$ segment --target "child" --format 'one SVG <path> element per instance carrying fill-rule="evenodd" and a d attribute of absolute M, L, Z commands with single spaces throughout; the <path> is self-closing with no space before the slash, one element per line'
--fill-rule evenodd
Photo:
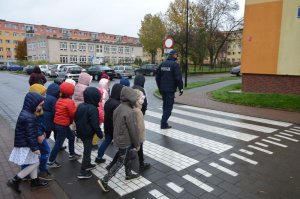
<path fill-rule="evenodd" d="M 77 109 L 75 116 L 75 120 L 77 132 L 78 137 L 82 140 L 84 147 L 83 158 L 80 173 L 77 177 L 80 179 L 84 179 L 92 177 L 90 170 L 94 169 L 96 166 L 95 164 L 91 164 L 91 160 L 92 140 L 95 133 L 100 139 L 104 138 L 100 127 L 99 126 L 99 114 L 97 108 L 100 98 L 101 100 L 101 95 L 97 88 L 93 87 L 87 87 L 83 93 L 84 97 L 84 103 L 80 104 Z"/>
<path fill-rule="evenodd" d="M 113 139 L 113 129 L 114 131 L 113 124 L 113 113 L 115 109 L 119 106 L 120 102 L 120 96 L 123 85 L 119 84 L 114 84 L 111 91 L 111 96 L 107 101 L 104 106 L 104 128 L 105 138 L 101 144 L 98 150 L 98 154 L 95 160 L 96 163 L 101 164 L 99 163 L 103 163 L 106 161 L 103 157 L 105 151 Z"/>
<path fill-rule="evenodd" d="M 118 153 L 119 153 L 117 162 L 109 169 L 107 174 L 102 179 L 98 181 L 101 187 L 104 192 L 108 192 L 109 190 L 108 186 L 108 182 L 117 172 L 125 164 L 125 172 L 126 176 L 125 179 L 128 180 L 133 179 L 139 177 L 139 174 L 133 174 L 131 170 L 132 162 L 134 158 L 134 150 L 132 150 L 132 146 L 136 148 L 137 152 L 139 149 L 139 144 L 140 142 L 137 124 L 137 116 L 135 110 L 134 112 L 134 107 L 138 100 L 138 96 L 137 92 L 133 89 L 128 87 L 124 87 L 121 92 L 121 103 L 115 110 L 113 114 L 114 132 L 114 145 L 119 148 Z"/>
<path fill-rule="evenodd" d="M 130 83 L 128 79 L 123 77 L 120 79 L 120 84 L 121 84 L 125 86 L 130 87 Z"/>
<path fill-rule="evenodd" d="M 8 181 L 7 184 L 10 187 L 16 192 L 20 194 L 19 184 L 24 177 L 30 174 L 31 180 L 31 187 L 43 187 L 47 185 L 47 182 L 41 182 L 37 176 L 37 171 L 39 164 L 39 157 L 40 153 L 37 139 L 38 131 L 36 118 L 34 112 L 42 110 L 42 105 L 44 102 L 44 97 L 37 93 L 30 92 L 25 95 L 24 104 L 22 110 L 19 115 L 16 125 L 15 132 L 14 147 L 10 155 L 9 161 L 13 162 L 18 165 L 29 165 L 22 170 L 13 178 Z"/>
<path fill-rule="evenodd" d="M 141 110 L 143 114 L 144 115 L 145 115 L 147 108 L 148 103 L 147 100 L 146 93 L 144 87 L 145 81 L 145 77 L 142 75 L 137 75 L 134 80 L 134 86 L 131 88 L 140 90 L 143 94 L 145 96 L 144 101 L 142 104 Z M 140 171 L 143 171 L 150 168 L 151 165 L 149 163 L 145 163 L 144 160 L 143 148 L 143 144 L 141 142 L 140 149 L 138 152 L 139 162 L 140 165 L 139 168 Z"/>
<path fill-rule="evenodd" d="M 55 142 L 55 144 L 52 150 L 50 155 L 48 164 L 49 168 L 57 168 L 61 166 L 57 161 L 55 161 L 56 158 L 58 153 L 64 142 L 65 138 L 67 138 L 69 142 L 69 160 L 74 160 L 78 159 L 81 155 L 76 154 L 74 150 L 74 146 L 75 136 L 71 130 L 69 126 L 73 121 L 75 114 L 76 110 L 76 106 L 74 102 L 71 98 L 74 92 L 75 86 L 69 83 L 65 82 L 60 85 L 60 90 L 61 96 L 57 101 L 56 105 L 55 106 L 55 115 L 54 117 L 55 129 L 57 132 L 57 138 Z"/>
<path fill-rule="evenodd" d="M 81 73 L 79 76 L 78 82 L 76 86 L 75 87 L 73 98 L 75 102 L 76 106 L 77 106 L 85 101 L 84 100 L 83 94 L 84 90 L 88 87 L 92 80 L 92 76 L 91 76 L 87 73 Z"/>
<path fill-rule="evenodd" d="M 45 130 L 46 132 L 45 117 L 45 113 L 43 109 L 39 110 L 41 111 L 36 111 L 35 114 L 38 124 L 38 139 L 40 154 L 41 152 L 40 158 L 39 171 L 38 175 L 40 179 L 45 180 L 52 180 L 52 176 L 50 172 L 49 173 L 47 164 L 50 152 L 50 148 L 46 138 Z M 30 88 L 29 92 L 35 92 L 42 95 L 43 96 L 45 96 L 47 90 L 43 85 L 37 84 L 33 84 Z M 45 104 L 44 102 L 43 107 Z"/>

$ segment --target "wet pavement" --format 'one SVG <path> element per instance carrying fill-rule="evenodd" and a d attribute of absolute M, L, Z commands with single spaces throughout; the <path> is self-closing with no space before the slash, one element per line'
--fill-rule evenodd
<path fill-rule="evenodd" d="M 147 133 L 147 140 L 144 145 L 145 160 L 153 166 L 148 170 L 142 173 L 140 179 L 129 181 L 124 181 L 124 171 L 119 171 L 109 184 L 111 192 L 107 194 L 102 193 L 97 181 L 106 173 L 105 168 L 106 164 L 100 165 L 93 171 L 94 175 L 92 179 L 79 181 L 76 177 L 80 167 L 80 162 L 70 162 L 67 158 L 67 151 L 59 155 L 58 161 L 64 165 L 60 168 L 51 170 L 56 179 L 53 183 L 70 198 L 173 198 L 247 198 L 282 198 L 295 199 L 300 198 L 300 171 L 299 167 L 300 137 L 300 130 L 299 113 L 288 112 L 231 105 L 217 102 L 210 100 L 206 93 L 212 89 L 236 82 L 225 82 L 187 91 L 185 91 L 183 96 L 176 98 L 176 102 L 188 105 L 177 104 L 174 108 L 172 116 L 169 121 L 173 128 L 169 130 L 160 130 L 159 126 L 161 114 L 161 101 L 151 95 L 156 88 L 154 77 L 146 77 L 146 87 L 150 103 L 145 118 Z M 7 164 L 11 166 L 2 167 L 10 171 L 8 175 L 14 173 L 19 169 L 7 162 L 8 156 L 12 148 L 13 130 L 7 124 L 13 127 L 17 116 L 22 106 L 23 99 L 28 89 L 28 76 L 12 75 L 0 72 L 0 114 L 6 119 L 1 119 L 1 134 L 7 137 L 5 143 L 1 142 L 1 147 L 3 160 L 0 164 Z M 1 181 L 2 194 L 8 190 L 7 198 L 17 198 L 6 187 L 5 181 Z M 117 150 L 111 145 L 106 153 L 106 159 L 110 159 Z M 213 78 L 221 76 L 222 75 L 194 77 L 190 80 Z M 82 154 L 82 143 L 76 143 L 76 151 Z M 96 155 L 96 152 L 92 152 L 92 161 Z M 133 168 L 137 169 L 138 165 L 136 161 Z M 60 198 L 54 192 L 52 197 Z M 26 185 L 21 189 L 26 190 Z M 94 81 L 92 85 L 98 85 Z M 26 191 L 29 195 L 32 191 Z M 1 136 L 1 141 L 5 139 Z"/>

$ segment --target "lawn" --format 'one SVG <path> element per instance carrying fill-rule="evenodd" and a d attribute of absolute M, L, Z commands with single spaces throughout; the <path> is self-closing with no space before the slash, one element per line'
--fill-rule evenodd
<path fill-rule="evenodd" d="M 271 94 L 249 93 L 231 93 L 227 91 L 237 90 L 241 89 L 241 84 L 234 84 L 214 91 L 210 93 L 212 98 L 218 101 L 222 101 L 222 102 L 248 106 L 268 108 L 279 109 L 290 111 L 293 111 L 300 112 L 300 96 L 298 95 Z"/>

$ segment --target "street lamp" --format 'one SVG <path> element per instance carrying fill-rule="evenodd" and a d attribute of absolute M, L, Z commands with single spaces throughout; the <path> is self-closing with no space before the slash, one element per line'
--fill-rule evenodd
<path fill-rule="evenodd" d="M 186 9 L 186 45 L 185 54 L 186 58 L 185 56 L 186 61 L 185 72 L 185 87 L 187 87 L 187 80 L 188 64 L 188 44 L 189 36 L 188 31 L 189 25 L 188 21 L 189 11 L 189 0 L 187 0 L 186 3 L 187 8 Z"/>

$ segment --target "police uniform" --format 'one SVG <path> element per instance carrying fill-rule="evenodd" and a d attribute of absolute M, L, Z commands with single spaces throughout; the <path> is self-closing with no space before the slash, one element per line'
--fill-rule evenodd
<path fill-rule="evenodd" d="M 169 55 L 169 56 L 166 61 L 162 62 L 157 70 L 156 78 L 156 82 L 163 99 L 163 113 L 161 121 L 161 128 L 164 129 L 171 128 L 171 126 L 169 126 L 167 122 L 171 114 L 173 107 L 176 89 L 178 88 L 181 93 L 182 93 L 183 86 L 181 70 L 180 69 L 180 65 L 176 62 L 176 58 L 171 55 L 176 54 L 176 50 L 172 50 Z"/>

